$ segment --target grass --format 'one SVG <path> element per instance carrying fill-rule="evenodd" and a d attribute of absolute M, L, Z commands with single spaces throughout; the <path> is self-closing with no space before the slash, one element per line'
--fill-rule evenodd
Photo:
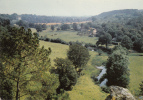
<path fill-rule="evenodd" d="M 143 56 L 131 56 L 129 57 L 130 63 L 129 67 L 130 69 L 130 81 L 129 88 L 130 90 L 134 95 L 137 94 L 138 90 L 139 92 L 139 85 L 141 82 L 142 80 L 143 82 Z"/>
<path fill-rule="evenodd" d="M 85 75 L 80 77 L 78 80 L 77 84 L 74 86 L 72 91 L 68 91 L 69 95 L 71 99 L 72 100 L 77 100 L 75 99 L 82 100 L 104 100 L 108 94 L 104 93 L 102 93 L 99 86 L 94 84 L 94 83 L 90 77 L 93 74 L 95 74 L 96 77 L 99 73 L 99 72 L 98 68 L 97 70 L 95 65 L 102 65 L 103 62 L 107 61 L 108 56 L 105 54 L 101 55 L 103 56 L 98 56 L 98 54 L 99 53 L 90 51 L 90 55 L 91 55 L 90 59 L 87 65 L 83 71 L 83 72 Z M 129 90 L 133 93 L 131 94 L 136 95 L 138 93 L 139 89 L 139 85 L 143 79 L 143 56 L 139 56 L 142 55 L 143 55 L 142 53 L 131 53 L 130 55 L 129 53 L 129 58 L 130 63 L 129 65 L 130 73 L 130 77 Z M 59 44 L 42 41 L 40 41 L 40 46 L 44 45 L 45 47 L 46 48 L 51 47 L 52 51 L 51 55 L 50 56 L 52 65 L 54 65 L 53 59 L 56 59 L 54 58 L 59 57 L 66 58 L 66 53 L 69 47 L 66 45 Z"/>
<path fill-rule="evenodd" d="M 30 28 L 33 34 L 34 33 L 38 31 L 34 28 Z"/>
<path fill-rule="evenodd" d="M 96 57 L 97 56 L 99 57 L 97 52 L 94 52 L 90 51 L 90 59 L 87 64 L 85 68 L 82 72 L 83 73 L 86 75 L 80 76 L 80 78 L 78 80 L 77 84 L 73 87 L 72 91 L 68 91 L 69 95 L 71 99 L 72 100 L 105 100 L 105 98 L 109 95 L 101 91 L 101 88 L 93 82 L 92 78 L 91 80 L 91 76 L 93 73 L 95 77 L 97 77 L 100 71 L 100 70 L 96 68 L 96 64 L 94 63 L 93 62 L 97 60 Z M 107 59 L 107 56 L 99 56 L 101 57 L 103 61 Z"/>
<path fill-rule="evenodd" d="M 76 42 L 77 41 L 86 43 L 90 43 L 95 44 L 98 39 L 99 38 L 95 37 L 81 36 L 77 35 L 78 32 L 76 31 L 71 30 L 63 31 L 62 30 L 58 31 L 53 31 L 49 28 L 46 29 L 48 30 L 44 30 L 44 31 L 39 33 L 40 36 L 47 36 L 48 38 L 55 39 L 59 38 L 67 42 L 73 41 Z"/>
<path fill-rule="evenodd" d="M 90 77 L 91 74 L 94 73 L 95 73 L 97 76 L 100 70 L 96 69 L 96 67 L 93 63 L 92 65 L 93 58 L 98 54 L 95 52 L 90 51 L 90 55 L 91 55 L 90 59 L 86 67 L 83 72 L 84 72 L 85 75 L 80 77 L 78 80 L 77 84 L 74 87 L 73 85 L 73 89 L 72 91 L 68 91 L 69 95 L 71 99 L 72 100 L 78 100 L 76 99 L 81 100 L 104 100 L 107 96 L 108 94 L 101 92 L 101 90 L 99 86 L 95 84 L 94 83 L 92 79 Z M 40 41 L 40 47 L 44 45 L 45 48 L 51 47 L 52 51 L 52 52 L 50 56 L 52 65 L 54 65 L 53 59 L 56 59 L 54 58 L 59 57 L 66 58 L 66 53 L 69 47 L 66 45 L 59 44 L 53 43 L 42 41 Z"/>
<path fill-rule="evenodd" d="M 106 98 L 108 94 L 102 93 L 100 87 L 97 85 L 95 85 L 91 78 L 87 75 L 83 75 L 85 76 L 81 76 L 78 80 L 77 84 L 73 87 L 72 91 L 68 91 L 69 95 L 71 100 L 105 100 L 105 98 Z"/>
<path fill-rule="evenodd" d="M 44 46 L 46 50 L 47 49 L 50 47 L 52 51 L 51 56 L 50 54 L 51 63 L 52 67 L 54 65 L 54 61 L 53 60 L 57 57 L 62 58 L 66 58 L 67 56 L 66 57 L 67 51 L 69 48 L 69 46 L 61 44 L 52 43 L 43 41 L 40 41 L 40 47 Z"/>

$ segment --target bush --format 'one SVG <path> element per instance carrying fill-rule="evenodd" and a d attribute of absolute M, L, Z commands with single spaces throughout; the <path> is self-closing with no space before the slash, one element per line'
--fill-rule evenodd
<path fill-rule="evenodd" d="M 67 59 L 59 58 L 57 58 L 53 61 L 55 61 L 55 65 L 57 68 L 55 70 L 56 72 L 59 76 L 60 85 L 57 91 L 58 92 L 61 90 L 59 89 L 70 90 L 71 88 L 71 86 L 75 85 L 77 81 L 77 74 L 75 69 L 74 66 L 73 66 L 71 61 Z"/>
<path fill-rule="evenodd" d="M 102 89 L 102 91 L 106 92 L 104 93 L 109 93 L 110 91 L 109 87 L 104 86 L 100 88 Z"/>
<path fill-rule="evenodd" d="M 45 41 L 51 41 L 51 39 L 50 38 L 46 38 Z"/>

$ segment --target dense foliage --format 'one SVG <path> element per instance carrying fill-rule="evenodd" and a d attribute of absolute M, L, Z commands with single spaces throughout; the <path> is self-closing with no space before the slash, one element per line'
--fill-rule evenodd
<path fill-rule="evenodd" d="M 105 43 L 107 49 L 108 44 L 111 43 L 112 37 L 109 33 L 105 33 L 105 34 L 100 36 L 99 39 L 96 44 L 97 44 L 98 47 L 99 44 L 104 45 Z"/>
<path fill-rule="evenodd" d="M 143 80 L 140 85 L 140 95 L 143 95 Z"/>
<path fill-rule="evenodd" d="M 70 29 L 70 25 L 68 24 L 64 24 L 62 25 L 61 26 L 61 30 L 65 30 Z"/>
<path fill-rule="evenodd" d="M 72 86 L 76 84 L 77 80 L 77 73 L 71 61 L 67 59 L 59 58 L 57 58 L 54 60 L 56 64 L 54 65 L 58 68 L 56 68 L 56 72 L 59 76 L 60 85 L 58 89 L 58 90 L 62 89 L 67 90 L 71 89 Z"/>
<path fill-rule="evenodd" d="M 127 87 L 129 83 L 129 72 L 128 65 L 129 61 L 127 56 L 127 52 L 120 46 L 116 47 L 115 46 L 113 53 L 109 56 L 106 66 L 107 70 L 107 74 L 104 76 L 108 79 L 107 84 L 107 86 L 115 85 L 125 87 Z"/>
<path fill-rule="evenodd" d="M 56 93 L 56 89 L 58 88 L 59 84 L 58 77 L 54 74 L 50 73 L 50 68 L 51 70 L 50 64 L 50 60 L 48 56 L 49 56 L 51 52 L 51 51 L 50 47 L 48 50 L 43 47 L 39 49 L 39 41 L 36 33 L 32 35 L 30 28 L 26 31 L 23 27 L 19 29 L 14 27 L 7 29 L 7 31 L 3 30 L 3 32 L 1 32 L 0 38 L 1 43 L 0 48 L 1 56 L 0 60 L 2 65 L 0 67 L 0 71 L 1 75 L 0 78 L 2 90 L 1 89 L 1 94 L 7 94 L 7 98 L 5 95 L 3 98 L 4 99 L 11 97 L 11 98 L 15 98 L 16 100 L 21 99 L 19 98 L 26 95 L 27 99 L 31 99 L 33 100 L 38 99 L 43 100 L 47 98 L 49 99 L 53 97 L 51 96 Z"/>
<path fill-rule="evenodd" d="M 71 61 L 75 67 L 77 71 L 77 68 L 81 69 L 86 65 L 88 61 L 90 56 L 89 53 L 88 49 L 86 49 L 86 48 L 82 46 L 77 44 L 72 44 L 74 45 L 70 45 L 69 50 L 67 54 L 69 60 L 71 60 Z"/>
<path fill-rule="evenodd" d="M 125 35 L 122 40 L 121 43 L 122 46 L 128 49 L 131 49 L 133 47 L 133 43 L 131 39 L 126 35 Z"/>

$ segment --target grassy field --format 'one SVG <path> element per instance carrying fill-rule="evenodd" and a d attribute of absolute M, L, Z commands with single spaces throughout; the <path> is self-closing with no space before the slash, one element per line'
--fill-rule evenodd
<path fill-rule="evenodd" d="M 34 28 L 30 28 L 32 32 L 33 33 L 38 31 Z"/>
<path fill-rule="evenodd" d="M 42 41 L 40 41 L 40 47 L 44 46 L 47 50 L 49 47 L 50 47 L 52 51 L 51 56 L 50 54 L 51 63 L 52 67 L 54 65 L 54 61 L 53 60 L 57 57 L 62 58 L 66 58 L 67 56 L 66 57 L 67 51 L 69 48 L 69 46 L 60 44 L 53 43 Z"/>
<path fill-rule="evenodd" d="M 85 68 L 86 69 L 82 69 L 84 70 L 81 72 L 85 74 L 79 78 L 77 84 L 74 86 L 72 91 L 68 91 L 69 95 L 71 99 L 72 100 L 105 100 L 105 98 L 110 94 L 107 94 L 101 91 L 101 88 L 97 85 L 95 84 L 91 78 L 91 77 L 93 74 L 96 78 L 100 72 L 100 70 L 96 68 L 95 63 L 99 62 L 97 63 L 100 65 L 102 65 L 102 62 L 107 60 L 107 56 L 98 56 L 98 54 L 99 53 L 90 51 L 90 59 L 87 64 Z M 97 58 L 101 59 L 103 60 L 97 60 Z"/>
<path fill-rule="evenodd" d="M 134 95 L 138 93 L 139 89 L 139 85 L 141 82 L 142 80 L 143 82 L 143 56 L 131 56 L 129 57 L 130 63 L 129 67 L 130 69 L 130 82 L 129 86 L 130 90 Z"/>
<path fill-rule="evenodd" d="M 87 75 L 83 75 L 85 76 L 81 76 L 78 80 L 77 84 L 74 86 L 72 91 L 68 91 L 69 95 L 71 99 L 72 100 L 105 100 L 105 98 L 106 98 L 108 94 L 102 93 L 100 87 L 97 85 L 95 85 L 91 78 Z"/>
<path fill-rule="evenodd" d="M 93 57 L 94 59 L 97 54 L 98 53 L 90 51 L 90 55 L 91 55 L 90 59 L 87 65 L 83 71 L 83 72 L 85 75 L 80 77 L 78 80 L 77 84 L 74 86 L 72 91 L 68 91 L 69 95 L 71 99 L 72 100 L 78 100 L 76 99 L 81 100 L 104 100 L 107 96 L 108 94 L 101 92 L 101 90 L 99 86 L 95 84 L 91 78 L 90 77 L 91 74 L 95 73 L 97 76 L 100 70 L 96 69 L 96 67 L 93 63 Z M 54 65 L 53 59 L 56 59 L 54 58 L 59 57 L 66 58 L 66 53 L 69 47 L 66 45 L 59 44 L 53 43 L 42 41 L 40 41 L 40 47 L 44 46 L 47 49 L 49 46 L 52 50 L 52 52 L 50 56 L 52 65 Z"/>
<path fill-rule="evenodd" d="M 53 31 L 49 28 L 46 29 L 48 30 L 44 30 L 44 31 L 39 33 L 40 36 L 47 36 L 48 38 L 55 39 L 59 38 L 67 42 L 73 41 L 76 42 L 77 41 L 86 43 L 90 43 L 95 44 L 98 39 L 99 38 L 95 37 L 81 36 L 77 35 L 77 31 L 70 30 L 66 31 Z"/>

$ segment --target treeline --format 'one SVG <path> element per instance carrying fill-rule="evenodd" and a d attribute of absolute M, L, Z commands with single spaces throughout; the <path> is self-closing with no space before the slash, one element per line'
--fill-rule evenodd
<path fill-rule="evenodd" d="M 126 10 L 122 10 L 107 12 L 101 14 L 97 16 L 93 16 L 92 19 L 92 23 L 90 23 L 90 28 L 95 28 L 97 30 L 96 35 L 99 39 L 97 43 L 98 46 L 99 44 L 103 45 L 105 44 L 107 48 L 107 45 L 113 43 L 111 44 L 116 44 L 116 45 L 120 44 L 128 49 L 133 49 L 139 52 L 143 52 L 143 41 L 142 43 L 143 37 L 142 39 L 143 35 L 143 11 L 132 9 L 128 9 Z"/>
<path fill-rule="evenodd" d="M 77 44 L 82 46 L 83 44 L 86 48 L 91 47 L 96 48 L 97 47 L 96 44 L 87 43 L 79 42 L 80 41 L 72 42 L 74 41 L 67 42 L 59 38 L 55 39 L 51 39 L 47 37 L 46 38 L 42 37 L 39 37 L 40 40 L 43 40 L 49 42 L 58 43 L 62 44 L 69 45 Z"/>
<path fill-rule="evenodd" d="M 27 14 L 23 14 L 22 16 L 21 14 L 21 19 L 27 21 L 31 23 L 61 23 L 74 22 L 78 22 L 87 21 L 90 19 L 87 17 L 68 17 L 54 16 L 43 16 L 33 15 Z"/>
<path fill-rule="evenodd" d="M 18 19 L 18 15 L 15 13 L 10 15 L 8 14 L 0 14 L 0 18 L 7 19 L 11 20 L 9 21 L 16 20 Z"/>
<path fill-rule="evenodd" d="M 16 20 L 21 20 L 31 23 L 61 23 L 76 22 L 88 21 L 91 19 L 88 17 L 66 17 L 62 16 L 64 17 L 60 16 L 42 16 L 38 15 L 26 14 L 19 15 L 15 13 L 13 14 L 9 15 L 11 14 L 0 14 L 0 17 L 8 19 L 11 21 Z"/>

